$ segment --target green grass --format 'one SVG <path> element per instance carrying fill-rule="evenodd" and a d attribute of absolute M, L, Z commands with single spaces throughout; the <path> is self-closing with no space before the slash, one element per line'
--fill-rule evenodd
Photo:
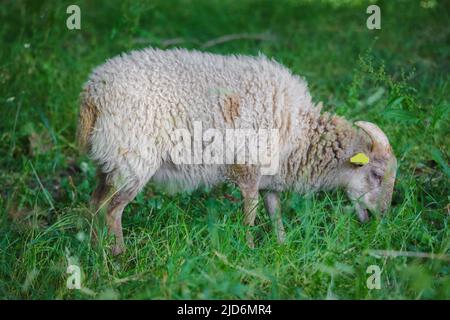
<path fill-rule="evenodd" d="M 0 9 L 0 138 L 0 299 L 143 298 L 174 299 L 180 298 L 341 299 L 450 299 L 449 252 L 449 95 L 449 5 L 444 1 L 378 1 L 382 11 L 382 30 L 372 31 L 365 28 L 367 3 L 363 1 L 152 1 L 146 3 L 134 1 L 75 1 L 82 10 L 82 29 L 69 31 L 65 26 L 67 1 L 4 1 Z M 247 248 L 241 220 L 241 197 L 236 188 L 228 184 L 211 190 L 170 196 L 150 184 L 126 210 L 123 221 L 128 252 L 116 259 L 109 255 L 110 238 L 97 248 L 90 245 L 87 204 L 95 183 L 95 166 L 76 149 L 74 141 L 79 91 L 92 68 L 120 52 L 147 46 L 165 47 L 166 39 L 183 38 L 182 47 L 199 48 L 210 39 L 241 32 L 254 33 L 270 32 L 275 37 L 272 41 L 238 40 L 216 45 L 204 50 L 218 53 L 265 54 L 278 60 L 308 80 L 314 99 L 324 101 L 325 110 L 336 112 L 353 120 L 362 119 L 378 123 L 389 136 L 400 164 L 392 211 L 385 217 L 361 226 L 342 192 L 321 193 L 305 197 L 292 193 L 283 194 L 282 204 L 288 242 L 283 246 L 277 244 L 268 219 L 262 207 L 258 211 L 258 226 L 254 228 L 257 246 L 254 250 Z M 83 272 L 82 291 L 66 289 L 68 262 L 78 264 Z M 380 291 L 366 288 L 367 267 L 377 265 L 382 269 Z M 369 250 L 411 251 L 425 253 L 427 257 L 375 257 Z M 435 5 L 424 9 L 423 4 Z"/>

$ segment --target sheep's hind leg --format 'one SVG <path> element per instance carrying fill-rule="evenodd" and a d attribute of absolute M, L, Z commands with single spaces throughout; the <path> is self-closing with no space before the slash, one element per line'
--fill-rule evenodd
<path fill-rule="evenodd" d="M 111 178 L 108 174 L 100 173 L 98 176 L 98 184 L 92 195 L 91 201 L 92 211 L 93 215 L 97 215 L 104 207 L 106 211 L 106 221 L 109 233 L 115 235 L 115 244 L 112 250 L 112 255 L 117 255 L 121 253 L 125 250 L 122 227 L 122 213 L 127 204 L 133 200 L 137 194 L 139 189 L 138 184 L 129 185 L 116 189 L 111 182 Z M 97 242 L 98 237 L 96 229 L 93 227 L 93 241 Z"/>
<path fill-rule="evenodd" d="M 112 197 L 108 206 L 106 217 L 107 224 L 109 233 L 114 234 L 115 238 L 115 244 L 112 249 L 112 255 L 118 255 L 125 251 L 125 247 L 123 235 L 122 224 L 122 216 L 124 208 L 134 199 L 138 192 L 138 187 L 134 187 L 126 190 L 120 190 L 115 193 Z"/>
<path fill-rule="evenodd" d="M 111 190 L 112 186 L 107 183 L 107 175 L 101 172 L 97 174 L 97 184 L 96 188 L 92 194 L 90 202 L 90 206 L 91 210 L 90 211 L 94 222 L 97 215 L 101 209 L 106 207 L 108 202 L 108 196 Z M 95 224 L 92 224 L 91 231 L 92 241 L 95 246 L 98 242 L 98 235 L 96 227 L 95 229 Z"/>
<path fill-rule="evenodd" d="M 278 242 L 280 243 L 284 243 L 286 238 L 285 231 L 283 224 L 281 212 L 281 208 L 278 194 L 274 192 L 267 192 L 264 196 L 264 201 L 266 210 L 270 217 L 274 226 Z"/>

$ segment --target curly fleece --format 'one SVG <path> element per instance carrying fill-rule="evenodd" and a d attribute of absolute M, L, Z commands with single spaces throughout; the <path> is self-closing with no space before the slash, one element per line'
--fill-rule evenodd
<path fill-rule="evenodd" d="M 170 160 L 170 152 L 174 145 L 170 135 L 175 129 L 184 128 L 192 131 L 194 121 L 202 121 L 203 128 L 278 129 L 280 134 L 280 165 L 277 175 L 261 177 L 260 189 L 308 191 L 338 186 L 341 177 L 338 168 L 357 150 L 363 151 L 371 145 L 364 136 L 345 119 L 325 113 L 320 114 L 320 107 L 313 103 L 305 81 L 280 64 L 262 55 L 252 57 L 235 55 L 227 56 L 180 49 L 164 50 L 149 48 L 115 57 L 97 68 L 92 73 L 82 92 L 79 125 L 79 142 L 88 146 L 90 155 L 101 167 L 116 187 L 141 189 L 150 179 L 172 186 L 176 189 L 193 189 L 200 185 L 210 186 L 231 178 L 230 165 L 174 165 Z"/>

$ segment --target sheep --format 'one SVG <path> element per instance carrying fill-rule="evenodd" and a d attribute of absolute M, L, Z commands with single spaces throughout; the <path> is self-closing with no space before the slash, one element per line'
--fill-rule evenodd
<path fill-rule="evenodd" d="M 150 180 L 167 187 L 173 191 L 192 190 L 201 186 L 212 186 L 228 181 L 239 187 L 243 198 L 245 226 L 254 226 L 259 194 L 263 195 L 265 207 L 274 225 L 277 240 L 282 243 L 286 237 L 281 217 L 280 192 L 290 190 L 301 194 L 338 188 L 343 188 L 354 205 L 359 218 L 363 222 L 369 219 L 368 211 L 384 213 L 390 205 L 396 173 L 397 163 L 387 137 L 379 127 L 370 122 L 358 121 L 353 124 L 342 117 L 321 111 L 322 105 L 313 103 L 306 81 L 275 61 L 264 56 L 222 55 L 179 49 L 163 50 L 148 47 L 115 57 L 93 70 L 80 96 L 81 103 L 77 131 L 79 144 L 98 165 L 98 184 L 92 195 L 92 203 L 96 213 L 101 208 L 106 208 L 106 221 L 109 232 L 115 235 L 115 244 L 112 249 L 114 256 L 125 250 L 121 221 L 122 213 L 126 206 Z M 245 161 L 206 163 L 200 161 L 180 162 L 174 151 L 182 140 L 188 145 L 193 136 L 176 140 L 173 133 L 179 130 L 192 134 L 197 122 L 205 128 L 220 130 L 276 130 L 276 138 L 272 144 L 277 150 L 270 155 L 276 158 L 275 172 L 267 172 L 267 163 Z M 249 247 L 255 246 L 249 229 L 246 234 Z M 206 146 L 203 140 L 199 148 Z M 251 145 L 242 149 L 249 151 Z"/>

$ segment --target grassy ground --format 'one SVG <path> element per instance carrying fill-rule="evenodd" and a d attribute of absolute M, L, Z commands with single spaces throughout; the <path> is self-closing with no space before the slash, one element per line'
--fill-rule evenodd
<path fill-rule="evenodd" d="M 449 117 L 449 5 L 443 1 L 378 1 L 382 11 L 382 30 L 366 29 L 366 1 L 288 1 L 151 1 L 146 3 L 135 1 L 51 1 L 4 1 L 0 9 L 0 138 L 0 298 L 12 299 L 61 298 L 286 298 L 291 299 L 330 298 L 349 299 L 450 298 L 449 260 Z M 283 194 L 284 219 L 287 229 L 287 244 L 278 246 L 263 208 L 259 209 L 256 250 L 247 249 L 240 221 L 240 194 L 233 186 L 225 185 L 212 190 L 170 196 L 150 185 L 126 210 L 124 216 L 125 239 L 129 250 L 119 258 L 109 256 L 109 242 L 98 248 L 91 247 L 89 240 L 89 221 L 86 217 L 87 203 L 95 184 L 93 164 L 77 151 L 74 142 L 79 92 L 91 69 L 105 60 L 123 51 L 148 46 L 171 47 L 167 39 L 175 39 L 181 47 L 200 48 L 211 39 L 241 32 L 272 34 L 274 39 L 259 40 L 243 39 L 214 45 L 204 49 L 215 53 L 265 54 L 276 59 L 307 79 L 315 99 L 324 101 L 325 109 L 349 117 L 377 122 L 388 135 L 399 160 L 399 170 L 392 210 L 388 216 L 360 226 L 342 192 L 322 193 L 306 197 L 291 193 Z M 66 29 L 66 7 L 75 2 L 82 8 L 82 30 Z M 82 290 L 66 289 L 68 263 L 80 266 L 83 273 Z M 366 285 L 367 267 L 377 265 L 382 269 L 380 290 L 369 290 Z M 382 257 L 371 254 L 370 250 L 420 251 L 425 257 Z"/>

